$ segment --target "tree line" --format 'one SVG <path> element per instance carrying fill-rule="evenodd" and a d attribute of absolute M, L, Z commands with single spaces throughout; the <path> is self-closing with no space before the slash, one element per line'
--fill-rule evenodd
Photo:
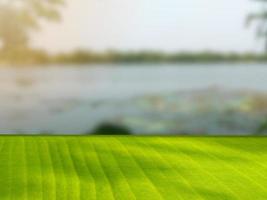
<path fill-rule="evenodd" d="M 220 62 L 267 62 L 267 54 L 243 53 L 228 53 L 206 52 L 185 52 L 167 53 L 159 51 L 131 51 L 127 52 L 123 51 L 116 51 L 96 52 L 85 50 L 79 50 L 68 53 L 61 53 L 53 55 L 48 55 L 45 51 L 39 50 L 25 50 L 23 51 L 18 51 L 15 53 L 4 52 L 0 53 L 0 64 L 12 63 L 15 64 L 27 64 L 25 65 L 34 64 L 74 64 L 117 63 L 131 64 L 154 63 L 197 63 L 201 62 L 205 63 Z"/>

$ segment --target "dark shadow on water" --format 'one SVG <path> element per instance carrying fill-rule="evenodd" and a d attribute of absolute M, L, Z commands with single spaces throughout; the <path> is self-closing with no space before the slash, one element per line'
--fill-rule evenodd
<path fill-rule="evenodd" d="M 103 124 L 99 124 L 90 134 L 97 135 L 130 135 L 133 133 L 128 128 L 121 125 L 114 124 L 110 123 L 101 123 Z"/>
<path fill-rule="evenodd" d="M 267 135 L 267 120 L 264 120 L 255 131 L 254 134 L 255 135 Z"/>

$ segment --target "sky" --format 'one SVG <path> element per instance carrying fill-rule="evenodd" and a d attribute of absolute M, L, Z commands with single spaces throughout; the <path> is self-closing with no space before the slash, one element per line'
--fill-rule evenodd
<path fill-rule="evenodd" d="M 66 4 L 62 9 L 62 23 L 52 23 L 42 22 L 42 30 L 33 34 L 32 46 L 44 48 L 50 52 L 67 52 L 76 49 L 90 49 L 96 51 L 103 51 L 113 49 L 125 51 L 135 50 L 159 50 L 168 52 L 183 51 L 193 51 L 212 50 L 225 52 L 234 51 L 238 52 L 255 51 L 260 51 L 262 48 L 262 41 L 256 40 L 253 28 L 246 28 L 245 23 L 246 15 L 250 12 L 259 9 L 260 5 L 252 0 L 66 0 Z"/>

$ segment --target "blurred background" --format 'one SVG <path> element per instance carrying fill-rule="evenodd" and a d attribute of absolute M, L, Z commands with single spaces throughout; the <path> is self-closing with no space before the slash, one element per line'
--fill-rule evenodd
<path fill-rule="evenodd" d="M 262 135 L 267 133 L 267 0 L 186 0 L 100 0 L 0 0 L 0 132 L 4 134 L 146 134 L 221 135 Z"/>

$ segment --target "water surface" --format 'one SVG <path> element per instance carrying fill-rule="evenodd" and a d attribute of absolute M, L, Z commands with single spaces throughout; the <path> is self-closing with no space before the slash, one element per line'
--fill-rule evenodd
<path fill-rule="evenodd" d="M 265 64 L 179 64 L 171 65 L 132 65 L 128 66 L 124 65 L 99 65 L 77 66 L 57 66 L 25 67 L 21 68 L 17 67 L 4 67 L 0 68 L 0 132 L 5 133 L 37 133 L 41 132 L 62 133 L 82 133 L 89 132 L 95 126 L 103 121 L 119 119 L 125 121 L 134 116 L 139 119 L 147 118 L 147 111 L 139 106 L 138 102 L 145 100 L 151 96 L 162 97 L 164 102 L 168 97 L 172 96 L 175 102 L 180 102 L 189 97 L 197 91 L 204 91 L 201 93 L 207 93 L 210 89 L 214 92 L 208 93 L 212 96 L 219 94 L 213 91 L 246 91 L 250 93 L 256 91 L 259 93 L 267 93 L 267 68 Z M 139 126 L 135 130 L 149 132 L 145 130 L 151 130 Z M 162 115 L 168 113 L 163 109 L 158 115 L 160 120 Z M 181 113 L 178 108 L 175 115 L 179 116 Z M 174 123 L 179 123 L 179 117 L 176 117 Z M 197 103 L 192 101 L 192 105 L 188 107 L 193 107 Z M 155 127 L 156 126 L 152 120 L 150 126 Z M 186 114 L 189 115 L 194 111 L 187 111 Z M 180 95 L 180 92 L 186 92 L 186 95 Z M 164 133 L 164 128 L 161 128 L 161 132 Z M 234 94 L 229 96 L 234 99 Z M 178 126 L 176 132 L 180 131 Z M 241 98 L 246 97 L 245 93 Z M 212 121 L 209 126 L 213 126 Z M 225 97 L 227 93 L 223 92 Z M 220 131 L 215 128 L 214 131 Z"/>

